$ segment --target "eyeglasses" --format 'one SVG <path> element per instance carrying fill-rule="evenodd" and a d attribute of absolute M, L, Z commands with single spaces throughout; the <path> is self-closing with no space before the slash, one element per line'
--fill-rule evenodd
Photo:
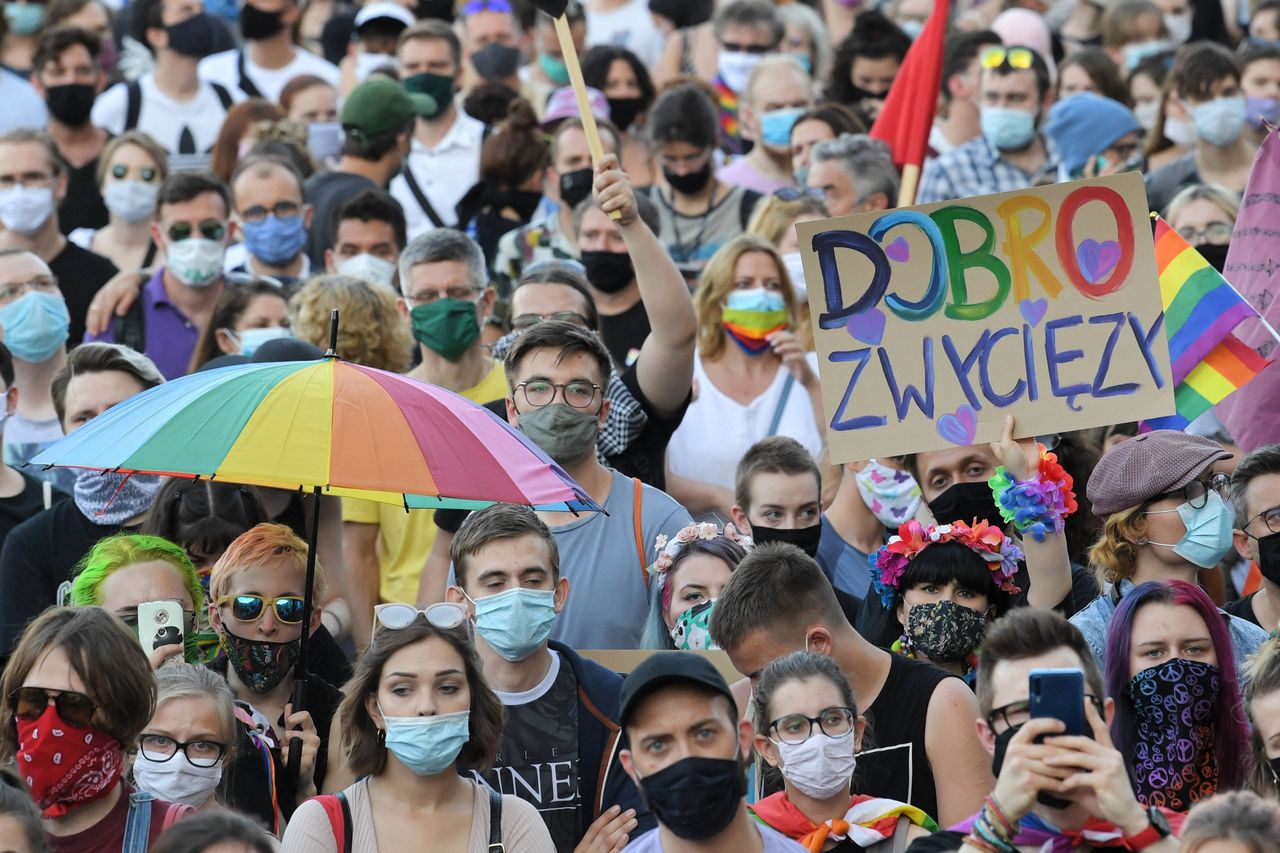
<path fill-rule="evenodd" d="M 42 172 L 26 172 L 16 175 L 0 175 L 0 190 L 6 190 L 11 189 L 18 185 L 25 187 L 38 187 L 42 188 L 52 186 L 54 175 Z"/>
<path fill-rule="evenodd" d="M 379 625 L 385 629 L 397 630 L 410 627 L 421 614 L 431 626 L 445 630 L 455 629 L 467 623 L 467 610 L 463 605 L 452 602 L 437 602 L 423 609 L 400 603 L 388 603 L 376 605 L 374 609 L 375 623 L 371 632 L 371 641 Z"/>
<path fill-rule="evenodd" d="M 471 301 L 479 291 L 467 286 L 454 286 L 446 288 L 443 292 L 436 290 L 423 290 L 415 292 L 406 299 L 410 302 L 420 304 L 428 304 L 445 297 L 461 301 Z"/>
<path fill-rule="evenodd" d="M 1225 501 L 1229 496 L 1230 476 L 1223 472 L 1216 472 L 1207 481 L 1199 479 L 1192 480 L 1180 489 L 1170 491 L 1153 498 L 1149 503 L 1154 503 L 1164 499 L 1180 497 L 1193 508 L 1198 509 L 1202 508 L 1208 503 L 1208 494 L 1210 490 L 1218 493 Z M 1148 512 L 1147 514 L 1157 514 L 1161 512 L 1171 512 L 1176 510 Z"/>
<path fill-rule="evenodd" d="M 773 47 L 767 45 L 751 44 L 746 44 L 731 42 L 721 42 L 721 50 L 728 52 L 736 52 L 760 55 L 769 53 L 774 51 Z"/>
<path fill-rule="evenodd" d="M 140 751 L 147 759 L 158 762 L 165 762 L 169 760 L 181 750 L 192 765 L 205 768 L 215 766 L 225 753 L 226 745 L 215 741 L 200 740 L 181 743 L 166 735 L 143 733 L 140 739 Z"/>
<path fill-rule="evenodd" d="M 986 717 L 987 726 L 994 731 L 996 721 L 1004 722 L 1004 730 L 1025 724 L 1030 718 L 1030 708 L 1028 700 L 1021 700 L 993 709 Z M 1100 716 L 1105 716 L 1103 703 L 1096 695 L 1086 693 L 1085 697 L 1094 705 Z"/>
<path fill-rule="evenodd" d="M 1259 513 L 1248 520 L 1244 526 L 1246 533 L 1249 526 L 1256 520 L 1261 519 L 1268 530 L 1272 533 L 1280 533 L 1280 507 L 1274 507 Z"/>
<path fill-rule="evenodd" d="M 1024 70 L 1032 68 L 1034 64 L 1033 53 L 1029 48 L 1020 47 L 1008 48 L 992 46 L 984 50 L 980 57 L 980 66 L 985 69 L 996 69 L 1006 64 L 1013 69 Z"/>
<path fill-rule="evenodd" d="M 1223 222 L 1215 222 L 1202 229 L 1198 229 L 1187 227 L 1179 228 L 1178 232 L 1186 241 L 1194 246 L 1206 243 L 1219 245 L 1228 243 L 1231 239 L 1233 229 L 1231 224 Z"/>
<path fill-rule="evenodd" d="M 856 715 L 852 708 L 841 706 L 834 706 L 824 710 L 818 717 L 811 717 L 801 714 L 787 715 L 771 722 L 766 729 L 771 740 L 792 745 L 804 743 L 812 736 L 813 726 L 817 724 L 822 733 L 830 737 L 840 737 L 847 734 L 852 730 Z"/>
<path fill-rule="evenodd" d="M 823 189 L 816 187 L 783 187 L 773 191 L 773 196 L 783 202 L 794 202 L 806 198 L 821 202 L 826 200 L 826 193 Z"/>
<path fill-rule="evenodd" d="M 567 383 L 552 383 L 545 380 L 531 380 L 517 384 L 516 388 L 521 390 L 527 404 L 534 407 L 547 406 L 555 400 L 557 390 L 561 391 L 565 403 L 574 408 L 585 409 L 590 407 L 601 389 L 597 384 L 581 381 L 574 381 Z"/>
<path fill-rule="evenodd" d="M 167 233 L 171 241 L 178 242 L 191 238 L 197 229 L 201 237 L 215 241 L 221 241 L 226 234 L 226 224 L 216 220 L 207 220 L 194 227 L 190 222 L 178 222 L 168 227 Z"/>
<path fill-rule="evenodd" d="M 148 166 L 144 166 L 139 169 L 139 176 L 143 182 L 149 183 L 155 180 L 159 174 L 156 168 Z M 124 180 L 128 175 L 129 171 L 129 167 L 123 164 L 117 164 L 111 168 L 111 173 L 112 177 L 118 180 Z"/>
<path fill-rule="evenodd" d="M 302 205 L 289 201 L 282 201 L 267 209 L 259 204 L 248 208 L 239 214 L 241 221 L 248 223 L 257 223 L 263 221 L 269 214 L 274 216 L 278 219 L 292 218 L 298 215 L 302 209 Z"/>
<path fill-rule="evenodd" d="M 231 615 L 237 621 L 245 623 L 260 621 L 265 611 L 268 600 L 257 594 L 226 595 L 217 600 L 218 607 L 231 603 Z M 270 601 L 270 605 L 273 609 L 277 620 L 283 624 L 294 625 L 301 623 L 303 618 L 304 602 L 303 598 L 294 596 L 283 596 Z"/>
<path fill-rule="evenodd" d="M 51 700 L 58 715 L 66 724 L 77 727 L 84 727 L 89 725 L 97 706 L 86 694 L 74 691 L 50 690 L 38 687 L 20 687 L 10 694 L 10 703 L 14 708 L 15 717 L 27 721 L 39 719 L 45 712 Z"/>
<path fill-rule="evenodd" d="M 520 332 L 527 331 L 542 322 L 547 321 L 557 321 L 574 323 L 585 328 L 590 328 L 588 321 L 583 315 L 572 311 L 562 311 L 548 314 L 541 314 L 527 313 L 516 316 L 512 321 L 512 330 Z"/>
<path fill-rule="evenodd" d="M 0 302 L 7 302 L 17 298 L 28 292 L 35 291 L 47 293 L 58 293 L 58 284 L 56 278 L 49 276 L 39 276 L 25 282 L 13 282 L 0 285 Z"/>

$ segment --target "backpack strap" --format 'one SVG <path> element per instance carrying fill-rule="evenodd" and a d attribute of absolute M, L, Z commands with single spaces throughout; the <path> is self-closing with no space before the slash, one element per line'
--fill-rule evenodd
<path fill-rule="evenodd" d="M 254 98 L 262 98 L 264 97 L 258 88 L 247 75 L 246 68 L 245 50 L 241 49 L 237 55 L 237 61 L 238 87 L 248 96 Z M 224 107 L 228 106 L 224 101 Z"/>
<path fill-rule="evenodd" d="M 899 816 L 893 835 L 866 848 L 867 853 L 904 853 L 907 846 L 908 833 L 912 824 L 910 818 L 903 816 Z"/>
<path fill-rule="evenodd" d="M 124 127 L 125 131 L 136 129 L 139 120 L 142 97 L 140 83 L 136 80 L 126 82 L 126 115 Z"/>
<path fill-rule="evenodd" d="M 649 580 L 645 545 L 643 539 L 642 514 L 643 484 L 639 478 L 633 477 L 634 494 L 633 499 L 633 532 L 644 583 L 647 588 Z"/>
<path fill-rule="evenodd" d="M 219 100 L 223 108 L 224 112 L 230 109 L 234 104 L 234 99 L 230 92 L 223 86 L 214 82 L 209 82 Z"/>
<path fill-rule="evenodd" d="M 406 158 L 402 171 L 409 189 L 419 207 L 436 228 L 443 228 L 447 227 L 425 194 L 417 180 L 415 175 Z"/>
<path fill-rule="evenodd" d="M 505 853 L 505 848 L 502 842 L 502 830 L 501 826 L 502 810 L 502 795 L 497 789 L 489 788 L 490 817 L 490 832 L 488 846 L 488 853 Z"/>
<path fill-rule="evenodd" d="M 52 507 L 52 483 L 48 480 L 43 480 L 42 485 L 43 508 L 47 510 Z"/>
<path fill-rule="evenodd" d="M 352 846 L 353 823 L 349 803 L 344 793 L 340 791 L 335 794 L 315 797 L 315 801 L 323 808 L 329 821 L 335 841 L 338 845 L 339 853 L 350 853 Z"/>
<path fill-rule="evenodd" d="M 134 791 L 129 794 L 129 803 L 121 852 L 126 853 L 146 853 L 149 843 L 153 795 L 144 791 Z"/>

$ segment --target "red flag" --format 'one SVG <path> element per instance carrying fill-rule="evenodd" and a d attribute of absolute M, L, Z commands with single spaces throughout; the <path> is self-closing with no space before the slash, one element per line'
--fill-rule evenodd
<path fill-rule="evenodd" d="M 871 136 L 887 143 L 891 148 L 895 165 L 903 172 L 904 180 L 899 205 L 913 203 L 916 183 L 925 157 L 941 84 L 944 44 L 948 24 L 949 0 L 935 0 L 934 8 L 922 31 L 910 47 L 897 74 L 893 85 L 870 132 Z"/>

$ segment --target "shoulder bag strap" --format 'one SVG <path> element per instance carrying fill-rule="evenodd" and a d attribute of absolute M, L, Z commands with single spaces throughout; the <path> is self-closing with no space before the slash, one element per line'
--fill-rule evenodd
<path fill-rule="evenodd" d="M 900 816 L 898 820 L 892 840 L 892 853 L 904 853 L 908 844 L 908 834 L 913 822 L 908 818 L 904 816 Z"/>
<path fill-rule="evenodd" d="M 245 52 L 242 48 L 238 53 L 237 58 L 238 86 L 248 97 L 260 98 L 264 97 L 261 92 L 247 75 L 246 68 Z"/>
<path fill-rule="evenodd" d="M 766 438 L 776 435 L 787 403 L 792 389 L 795 383 L 795 375 L 789 372 L 784 383 L 781 394 L 773 414 Z"/>
<path fill-rule="evenodd" d="M 634 537 L 642 573 L 643 582 L 647 588 L 649 580 L 649 574 L 647 568 L 646 550 L 644 542 L 642 522 L 642 510 L 643 484 L 641 480 L 633 477 L 634 494 L 633 499 L 633 527 Z"/>
<path fill-rule="evenodd" d="M 139 82 L 135 80 L 126 83 L 126 115 L 124 127 L 125 131 L 136 129 L 139 120 L 142 96 Z"/>
<path fill-rule="evenodd" d="M 224 112 L 231 109 L 234 104 L 234 99 L 230 92 L 224 87 L 217 83 L 209 82 L 219 100 L 223 108 Z"/>
<path fill-rule="evenodd" d="M 129 804 L 121 852 L 126 853 L 146 853 L 149 845 L 149 840 L 153 795 L 143 791 L 135 791 L 129 794 Z"/>
<path fill-rule="evenodd" d="M 343 825 L 343 846 L 342 853 L 351 853 L 353 846 L 353 824 L 352 815 L 349 802 L 344 792 L 340 791 L 334 795 L 340 805 Z"/>
<path fill-rule="evenodd" d="M 405 178 L 408 187 L 415 200 L 424 213 L 437 229 L 447 227 L 442 219 L 432 205 L 419 184 L 407 159 L 401 172 Z"/>
<path fill-rule="evenodd" d="M 490 833 L 488 845 L 488 853 L 505 853 L 505 848 L 502 842 L 502 830 L 501 826 L 502 808 L 502 796 L 500 792 L 490 787 L 489 791 L 490 813 Z"/>

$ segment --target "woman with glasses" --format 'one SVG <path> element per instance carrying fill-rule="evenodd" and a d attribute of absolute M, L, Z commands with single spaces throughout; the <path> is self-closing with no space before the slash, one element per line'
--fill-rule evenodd
<path fill-rule="evenodd" d="M 1124 760 L 1139 803 L 1184 812 L 1217 791 L 1239 788 L 1245 783 L 1248 755 L 1248 728 L 1239 689 L 1231 640 L 1223 616 L 1202 589 L 1192 582 L 1174 579 L 1140 584 L 1121 600 L 1111 620 L 1107 643 L 1106 673 L 1108 693 L 1116 705 L 1110 727 L 1112 741 Z"/>
<path fill-rule="evenodd" d="M 772 435 L 786 435 L 799 441 L 817 459 L 825 444 L 819 425 L 824 422 L 816 356 L 805 350 L 796 333 L 796 300 L 790 277 L 776 248 L 756 235 L 744 234 L 727 243 L 708 263 L 694 301 L 699 326 L 694 367 L 695 397 L 667 447 L 668 492 L 694 514 L 719 511 L 726 519 L 733 504 L 734 473 L 739 460 L 754 443 Z"/>
<path fill-rule="evenodd" d="M 406 605 L 384 605 L 377 610 L 373 637 L 349 684 L 338 715 L 350 770 L 362 779 L 333 797 L 323 797 L 301 805 L 283 836 L 282 853 L 327 853 L 397 851 L 429 849 L 477 853 L 498 850 L 544 853 L 555 850 L 546 827 L 534 806 L 514 796 L 502 795 L 459 773 L 458 766 L 486 770 L 496 758 L 504 722 L 503 705 L 483 679 L 478 658 L 468 635 L 465 608 L 443 601 L 420 611 Z"/>
<path fill-rule="evenodd" d="M 1232 552 L 1234 513 L 1227 500 L 1230 476 L 1214 469 L 1216 463 L 1232 455 L 1210 439 L 1169 430 L 1157 430 L 1120 441 L 1105 452 L 1091 474 L 1086 490 L 1094 513 L 1104 520 L 1102 534 L 1089 552 L 1089 561 L 1108 590 L 1070 618 L 1082 632 L 1099 664 L 1105 666 L 1108 658 L 1107 628 L 1120 601 L 1140 583 L 1178 579 L 1195 584 L 1200 571 L 1214 568 Z M 1266 637 L 1266 632 L 1254 624 L 1224 615 L 1231 635 L 1237 665 L 1254 653 Z"/>
<path fill-rule="evenodd" d="M 1165 220 L 1216 269 L 1222 271 L 1240 204 L 1238 196 L 1219 186 L 1203 184 L 1193 184 L 1180 191 L 1170 202 L 1164 213 Z"/>
<path fill-rule="evenodd" d="M 205 607 L 205 595 L 195 568 L 182 548 L 160 537 L 134 534 L 118 534 L 98 541 L 76 568 L 69 601 L 76 606 L 99 606 L 116 616 L 133 632 L 137 633 L 139 605 L 148 602 L 178 602 L 185 617 L 182 632 L 183 641 L 195 654 L 198 617 Z M 144 648 L 153 669 L 159 669 L 171 658 L 184 656 L 184 646 L 174 643 L 156 646 L 148 643 Z"/>
<path fill-rule="evenodd" d="M 315 604 L 309 624 L 303 625 L 307 553 L 308 546 L 285 525 L 264 522 L 238 537 L 216 562 L 210 574 L 208 614 L 225 659 L 210 665 L 224 674 L 236 700 L 265 740 L 265 749 L 239 757 L 227 770 L 233 785 L 250 784 L 265 768 L 272 783 L 264 795 L 273 805 L 272 830 L 279 831 L 279 816 L 289 820 L 298 804 L 324 790 L 340 787 L 348 781 L 340 757 L 330 754 L 330 745 L 336 742 L 336 712 L 342 693 L 308 667 L 307 704 L 303 711 L 292 708 L 294 676 L 303 630 L 315 632 L 320 624 L 325 585 L 321 564 L 317 561 L 313 593 Z M 301 739 L 301 763 L 296 780 L 285 775 L 285 761 L 293 739 Z"/>
<path fill-rule="evenodd" d="M 99 188 L 109 213 L 108 225 L 98 229 L 77 228 L 68 235 L 69 240 L 79 246 L 110 259 L 118 269 L 128 271 L 144 270 L 164 264 L 164 247 L 153 239 L 152 231 L 160 188 L 169 175 L 167 154 L 149 135 L 136 131 L 128 131 L 108 142 L 99 160 L 98 177 Z"/>
<path fill-rule="evenodd" d="M 88 853 L 105 850 L 144 853 L 165 827 L 191 813 L 191 807 L 154 798 L 151 794 L 135 790 L 124 778 L 125 754 L 135 749 L 156 702 L 156 685 L 150 667 L 135 636 L 114 617 L 99 607 L 49 608 L 27 627 L 0 681 L 0 762 L 14 761 L 42 817 L 45 833 L 60 853 Z"/>
<path fill-rule="evenodd" d="M 841 669 L 829 656 L 802 650 L 774 660 L 762 672 L 752 700 L 755 750 L 770 767 L 780 769 L 784 789 L 748 806 L 755 819 L 796 840 L 807 850 L 853 853 L 889 840 L 891 853 L 901 853 L 911 841 L 936 831 L 938 826 L 928 815 L 911 805 L 869 794 L 851 793 L 851 785 L 867 722 L 858 714 L 852 691 Z"/>

